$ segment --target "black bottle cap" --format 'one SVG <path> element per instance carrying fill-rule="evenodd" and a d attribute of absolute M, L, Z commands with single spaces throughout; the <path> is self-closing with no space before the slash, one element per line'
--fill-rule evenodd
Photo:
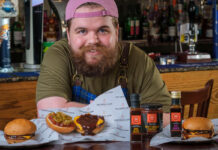
<path fill-rule="evenodd" d="M 140 98 L 139 94 L 134 93 L 130 95 L 130 97 L 131 107 L 138 108 L 140 107 L 140 103 L 139 96 Z"/>
<path fill-rule="evenodd" d="M 181 103 L 180 104 L 180 99 L 172 99 L 172 105 L 180 105 Z"/>

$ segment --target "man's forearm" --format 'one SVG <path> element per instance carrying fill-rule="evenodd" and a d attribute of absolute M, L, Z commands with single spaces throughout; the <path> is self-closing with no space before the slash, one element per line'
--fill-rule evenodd
<path fill-rule="evenodd" d="M 163 113 L 163 127 L 166 127 L 169 123 L 170 125 L 170 113 Z"/>
<path fill-rule="evenodd" d="M 67 100 L 61 97 L 59 97 L 53 96 L 55 97 L 50 97 L 42 99 L 37 103 L 37 110 L 42 109 L 58 108 L 74 107 L 83 107 L 87 105 L 85 104 L 84 104 L 76 102 L 67 102 Z"/>

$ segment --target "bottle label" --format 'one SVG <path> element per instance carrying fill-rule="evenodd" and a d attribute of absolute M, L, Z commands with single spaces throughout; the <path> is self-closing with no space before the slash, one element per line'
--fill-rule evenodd
<path fill-rule="evenodd" d="M 174 26 L 169 26 L 168 29 L 168 34 L 171 38 L 172 37 L 176 36 L 176 27 Z"/>
<path fill-rule="evenodd" d="M 22 44 L 22 31 L 14 31 L 14 44 L 17 45 Z"/>
<path fill-rule="evenodd" d="M 132 35 L 133 37 L 134 33 L 134 20 L 131 20 L 130 23 L 130 35 Z"/>
<path fill-rule="evenodd" d="M 135 22 L 135 35 L 139 35 L 140 29 L 140 22 L 141 21 L 137 20 Z"/>
<path fill-rule="evenodd" d="M 147 123 L 157 123 L 157 114 L 156 113 L 154 114 L 149 114 L 148 112 L 147 117 Z"/>
<path fill-rule="evenodd" d="M 141 115 L 131 115 L 131 125 L 141 125 Z"/>
<path fill-rule="evenodd" d="M 171 122 L 180 122 L 181 120 L 181 113 L 179 112 L 172 112 L 171 115 Z"/>

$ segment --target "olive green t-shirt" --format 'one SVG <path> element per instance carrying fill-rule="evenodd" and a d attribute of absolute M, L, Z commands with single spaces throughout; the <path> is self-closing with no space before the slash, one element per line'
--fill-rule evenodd
<path fill-rule="evenodd" d="M 72 78 L 75 73 L 75 70 L 71 58 L 70 54 L 70 50 L 67 39 L 62 39 L 51 46 L 45 54 L 41 66 L 40 75 L 38 79 L 36 93 L 36 101 L 39 101 L 40 99 L 52 96 L 57 96 L 65 98 L 69 101 L 73 101 L 72 98 Z M 167 88 L 160 76 L 160 74 L 153 61 L 146 53 L 137 47 L 130 43 L 128 62 L 127 79 L 127 85 L 129 94 L 134 93 L 140 94 L 141 99 L 141 103 L 155 103 L 162 104 L 164 112 L 169 112 L 169 108 L 171 101 Z M 97 77 L 90 77 L 82 76 L 82 87 L 89 92 L 97 96 L 108 90 L 113 88 L 117 86 L 117 81 L 119 74 L 119 61 L 112 71 L 107 74 L 103 76 Z M 119 43 L 119 48 L 123 49 L 123 44 Z"/>

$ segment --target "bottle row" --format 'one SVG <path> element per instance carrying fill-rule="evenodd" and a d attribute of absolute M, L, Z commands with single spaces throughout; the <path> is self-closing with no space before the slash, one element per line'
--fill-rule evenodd
<path fill-rule="evenodd" d="M 158 104 L 150 104 L 152 103 L 139 105 L 139 100 L 140 98 L 138 94 L 131 94 L 130 97 L 131 106 L 130 113 L 130 137 L 131 141 L 143 141 L 147 138 L 151 138 L 156 134 L 162 131 L 163 125 L 163 116 L 162 105 Z M 171 137 L 181 137 L 182 127 L 182 108 L 180 102 L 181 96 L 181 92 L 179 91 L 172 91 L 171 94 L 172 101 L 170 109 L 170 125 Z"/>
<path fill-rule="evenodd" d="M 192 23 L 196 24 L 198 29 L 198 38 L 213 38 L 212 21 L 212 5 L 201 5 L 200 1 L 190 0 L 157 0 L 151 1 L 147 1 L 147 3 L 137 3 L 133 5 L 127 5 L 127 9 L 125 13 L 121 13 L 119 16 L 125 18 L 120 20 L 120 25 L 123 30 L 121 39 L 125 40 L 129 40 L 144 39 L 153 42 L 159 41 L 164 42 L 172 42 L 176 40 L 180 35 L 180 28 L 181 24 Z M 120 8 L 121 11 L 125 8 Z"/>

